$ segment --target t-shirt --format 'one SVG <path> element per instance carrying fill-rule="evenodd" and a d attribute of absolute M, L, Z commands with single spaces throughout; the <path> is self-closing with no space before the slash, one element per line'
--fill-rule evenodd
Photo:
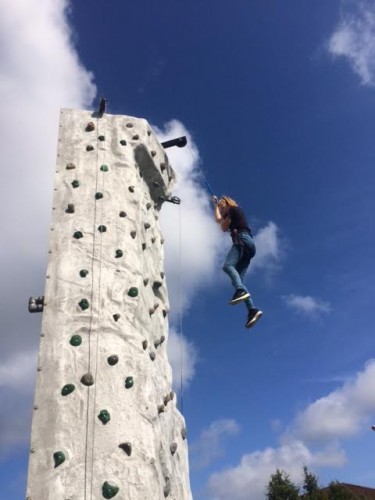
<path fill-rule="evenodd" d="M 231 223 L 229 229 L 233 240 L 235 233 L 234 229 L 235 230 L 240 231 L 247 231 L 251 235 L 251 230 L 249 226 L 245 215 L 243 211 L 240 207 L 230 207 L 228 214 L 229 219 L 230 217 Z"/>

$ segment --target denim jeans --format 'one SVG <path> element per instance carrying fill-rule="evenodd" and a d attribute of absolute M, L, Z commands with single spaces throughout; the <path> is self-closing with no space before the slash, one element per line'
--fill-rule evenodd
<path fill-rule="evenodd" d="M 252 258 L 253 258 L 256 252 L 255 244 L 250 234 L 246 231 L 242 231 L 237 234 L 237 242 L 233 244 L 227 256 L 223 266 L 223 270 L 230 278 L 235 289 L 242 289 L 247 292 L 248 292 L 243 282 L 244 276 Z M 244 301 L 248 310 L 255 308 L 253 301 L 250 297 Z"/>

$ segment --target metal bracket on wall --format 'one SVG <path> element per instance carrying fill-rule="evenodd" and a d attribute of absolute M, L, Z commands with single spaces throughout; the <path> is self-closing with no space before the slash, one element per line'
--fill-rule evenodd
<path fill-rule="evenodd" d="M 180 148 L 185 146 L 187 143 L 186 135 L 178 138 L 163 142 L 160 144 L 162 145 L 164 149 L 175 146 L 180 147 Z"/>
<path fill-rule="evenodd" d="M 162 202 L 170 202 L 170 203 L 179 205 L 181 202 L 180 198 L 176 196 L 169 197 L 161 196 L 160 195 L 159 200 Z"/>
<path fill-rule="evenodd" d="M 30 297 L 29 300 L 28 309 L 30 313 L 32 313 L 43 312 L 44 304 L 44 296 L 40 296 L 42 297 Z"/>

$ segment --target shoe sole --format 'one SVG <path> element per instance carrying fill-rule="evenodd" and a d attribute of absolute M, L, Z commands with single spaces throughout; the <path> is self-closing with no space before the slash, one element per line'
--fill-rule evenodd
<path fill-rule="evenodd" d="M 230 305 L 234 305 L 244 300 L 245 300 L 250 297 L 250 294 L 248 293 L 236 299 L 230 301 L 229 303 Z"/>
<path fill-rule="evenodd" d="M 263 314 L 262 311 L 258 311 L 252 319 L 251 321 L 246 323 L 245 327 L 249 329 L 250 328 L 255 325 L 256 322 L 261 318 Z"/>

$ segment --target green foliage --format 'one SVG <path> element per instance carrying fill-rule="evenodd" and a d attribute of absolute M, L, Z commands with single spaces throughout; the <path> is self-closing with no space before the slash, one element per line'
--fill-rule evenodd
<path fill-rule="evenodd" d="M 351 500 L 355 498 L 352 494 L 345 489 L 340 483 L 336 482 L 331 482 L 328 487 L 327 489 L 328 495 L 328 499 L 331 500 Z"/>
<path fill-rule="evenodd" d="M 303 467 L 304 477 L 304 482 L 302 487 L 303 491 L 303 498 L 311 500 L 322 500 L 322 493 L 320 490 L 318 483 L 318 479 L 316 475 L 308 471 L 307 465 Z"/>
<path fill-rule="evenodd" d="M 267 488 L 267 492 L 266 496 L 267 500 L 298 500 L 298 487 L 292 483 L 288 475 L 283 471 L 277 469 L 276 473 L 272 475 Z"/>

